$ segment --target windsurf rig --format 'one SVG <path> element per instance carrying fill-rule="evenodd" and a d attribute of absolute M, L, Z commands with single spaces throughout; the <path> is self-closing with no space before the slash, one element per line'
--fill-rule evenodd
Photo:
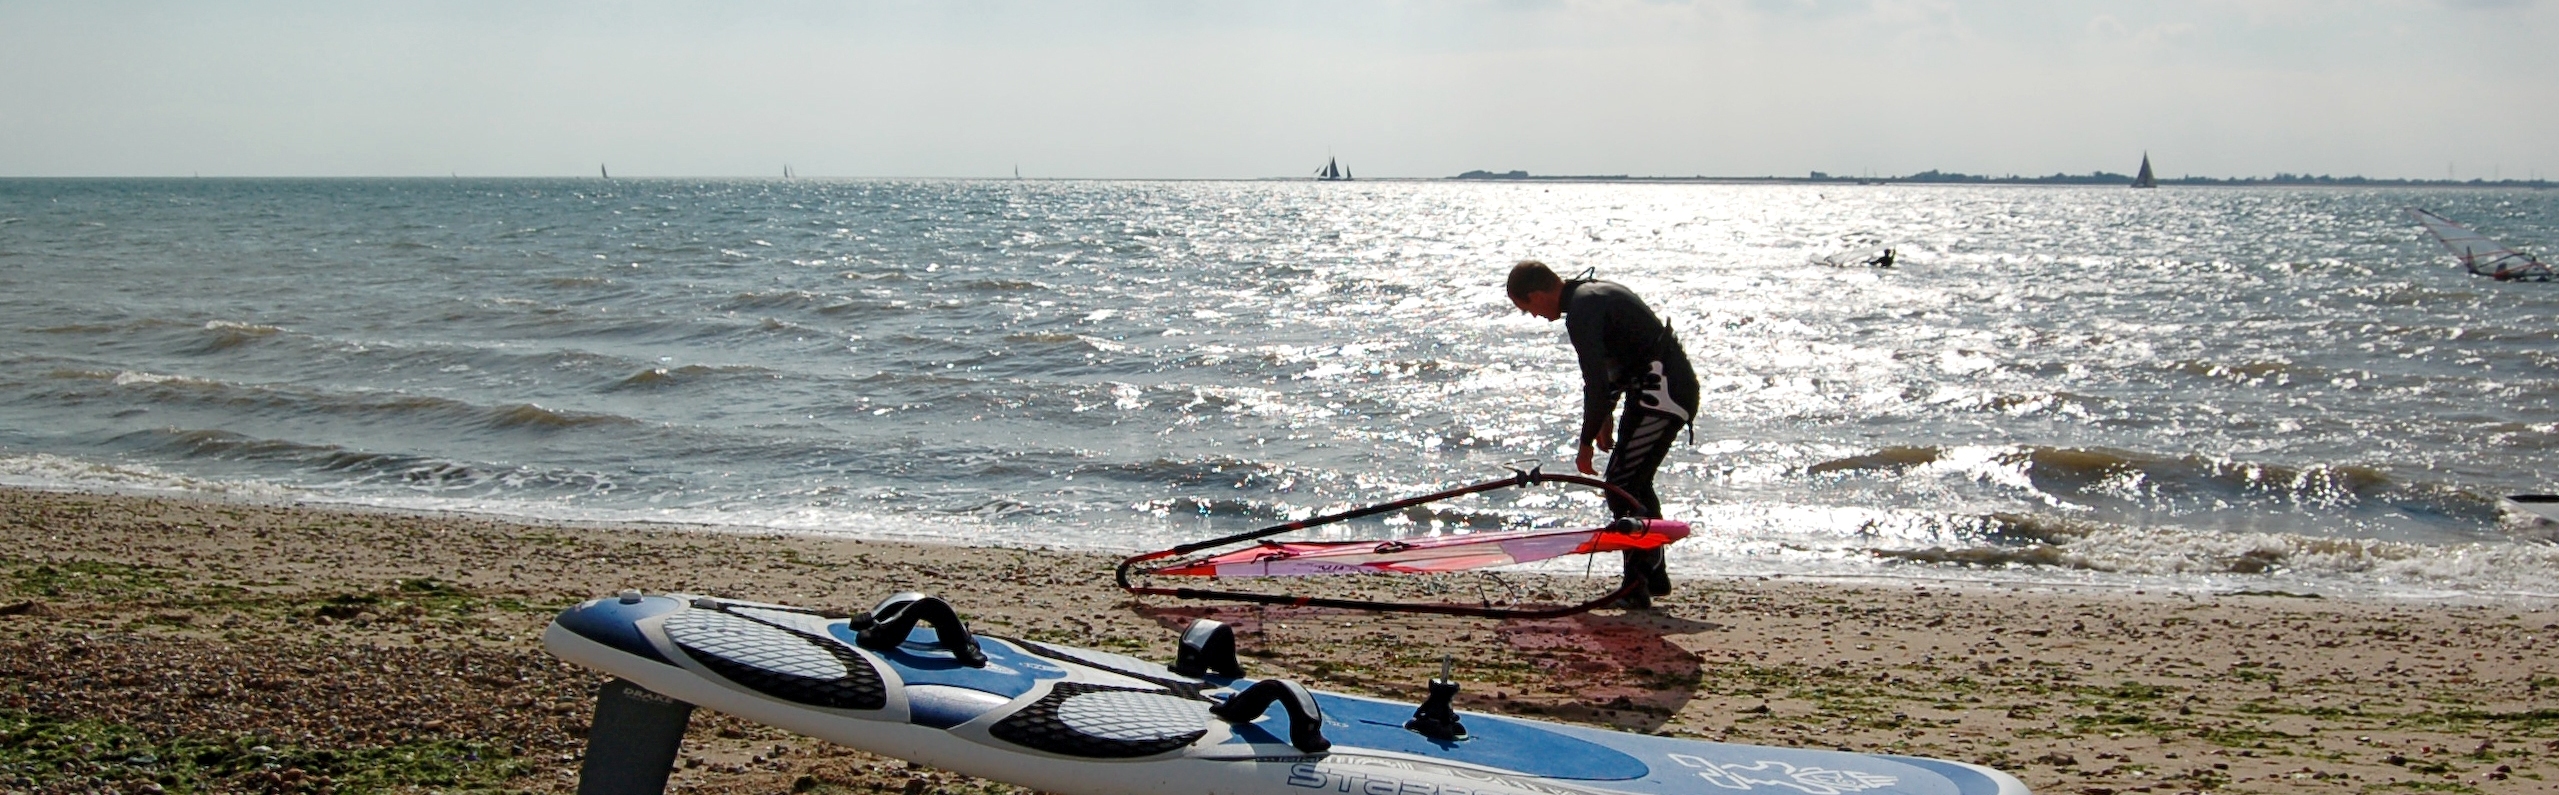
<path fill-rule="evenodd" d="M 1124 559 L 1115 570 L 1118 584 L 1131 594 L 1276 605 L 1516 619 L 1568 616 L 1607 606 L 1645 586 L 1641 578 L 1631 578 L 1605 595 L 1580 603 L 1555 606 L 1506 606 L 1487 601 L 1477 604 L 1390 601 L 1138 584 L 1132 577 L 1288 577 L 1341 574 L 1425 574 L 1454 572 L 1539 561 L 1565 555 L 1658 549 L 1690 534 L 1687 523 L 1662 519 L 1622 518 L 1603 526 L 1574 529 L 1547 528 L 1380 540 L 1283 542 L 1264 540 L 1276 535 L 1404 509 L 1476 493 L 1543 483 L 1564 483 L 1592 487 L 1631 503 L 1638 502 L 1620 487 L 1586 476 L 1546 474 L 1534 468 L 1497 479 L 1140 554 Z M 1248 542 L 1259 542 L 1239 550 L 1209 552 Z"/>
<path fill-rule="evenodd" d="M 2407 212 L 2413 217 L 2472 274 L 2490 277 L 2502 281 L 2551 281 L 2554 277 L 2553 269 L 2533 256 L 2507 247 L 2488 237 L 2432 212 L 2416 208 L 2408 208 Z"/>

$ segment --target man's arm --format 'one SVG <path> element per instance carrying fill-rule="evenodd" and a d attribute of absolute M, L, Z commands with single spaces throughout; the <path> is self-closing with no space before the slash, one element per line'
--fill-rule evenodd
<path fill-rule="evenodd" d="M 1566 320 L 1568 335 L 1577 357 L 1583 382 L 1583 419 L 1577 435 L 1577 469 L 1585 474 L 1596 474 L 1592 463 L 1594 447 L 1607 452 L 1613 445 L 1610 436 L 1613 423 L 1609 415 L 1614 397 L 1602 335 L 1607 319 L 1593 307 L 1581 312 L 1568 313 Z"/>

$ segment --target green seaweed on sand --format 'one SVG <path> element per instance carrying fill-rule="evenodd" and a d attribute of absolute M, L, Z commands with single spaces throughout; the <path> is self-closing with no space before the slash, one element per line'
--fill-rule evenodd
<path fill-rule="evenodd" d="M 149 567 L 121 563 L 90 561 L 42 562 L 0 556 L 0 567 L 7 570 L 7 588 L 12 595 L 52 598 L 69 596 L 122 597 L 168 588 L 171 578 L 170 573 Z"/>
<path fill-rule="evenodd" d="M 2483 791 L 2476 787 L 2453 781 L 2397 781 L 2384 784 L 2368 785 L 2364 788 L 2364 792 L 2386 792 L 2401 791 L 2427 793 L 2478 793 Z"/>
<path fill-rule="evenodd" d="M 2087 692 L 2098 694 L 2110 699 L 2128 701 L 2154 701 L 2162 698 L 2172 689 L 2159 685 L 2131 680 L 2125 680 L 2111 688 L 2089 688 Z"/>
<path fill-rule="evenodd" d="M 0 791 L 127 791 L 158 790 L 177 793 L 250 790 L 272 792 L 361 792 L 432 786 L 449 792 L 494 791 L 532 766 L 510 756 L 500 746 L 453 740 L 423 741 L 356 749 L 314 749 L 246 735 L 155 737 L 131 726 L 0 710 Z"/>
<path fill-rule="evenodd" d="M 433 578 L 403 578 L 364 590 L 344 590 L 324 595 L 298 594 L 260 594 L 231 589 L 200 589 L 192 598 L 173 602 L 170 606 L 204 610 L 226 609 L 255 614 L 278 614 L 346 621 L 370 613 L 376 616 L 407 618 L 454 618 L 492 612 L 538 615 L 553 612 L 566 605 L 534 602 L 512 596 L 482 594 Z"/>
<path fill-rule="evenodd" d="M 2291 743 L 2314 740 L 2314 736 L 2294 734 L 2272 729 L 2252 726 L 2225 724 L 2195 726 L 2190 731 L 2194 737 L 2205 742 L 2229 748 L 2280 750 L 2289 750 Z"/>
<path fill-rule="evenodd" d="M 2398 715 L 2397 719 L 2404 727 L 2439 727 L 2466 732 L 2495 731 L 2526 736 L 2543 736 L 2559 731 L 2559 709 L 2537 709 L 2517 711 L 2491 711 L 2465 708 L 2441 711 L 2418 711 Z"/>

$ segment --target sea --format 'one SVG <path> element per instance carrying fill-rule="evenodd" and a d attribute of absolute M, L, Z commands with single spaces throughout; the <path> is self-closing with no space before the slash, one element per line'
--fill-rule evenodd
<path fill-rule="evenodd" d="M 2526 251 L 2559 249 L 2559 191 L 2484 188 L 2092 187 L 1501 181 L 1107 181 L 740 179 L 0 179 L 0 484 L 577 520 L 641 522 L 1047 550 L 1143 551 L 1506 476 L 1518 469 L 1569 472 L 1581 397 L 1563 327 L 1513 310 L 1500 283 L 1521 258 L 1627 284 L 1673 325 L 1704 382 L 1703 407 L 1659 476 L 1667 514 L 1697 528 L 1669 557 L 1684 577 L 1785 577 L 2495 601 L 2559 599 L 2559 527 L 2500 506 L 2502 495 L 2559 491 L 2559 286 L 2469 276 L 2405 212 L 2426 207 Z M 1587 488 L 1514 488 L 1304 531 L 1288 538 L 1386 538 L 1601 523 L 1606 511 Z M 1825 256 L 1894 249 L 1894 267 L 1824 264 Z"/>

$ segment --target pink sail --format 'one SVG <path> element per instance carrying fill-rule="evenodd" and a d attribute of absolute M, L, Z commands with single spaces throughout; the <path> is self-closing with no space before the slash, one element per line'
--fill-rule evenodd
<path fill-rule="evenodd" d="M 1438 573 L 1531 562 L 1572 554 L 1655 549 L 1690 535 L 1689 524 L 1671 520 L 1650 519 L 1620 522 L 1607 527 L 1566 530 L 1531 530 L 1378 541 L 1270 542 L 1149 572 L 1158 575 L 1189 576 L 1293 576 L 1358 573 Z"/>

